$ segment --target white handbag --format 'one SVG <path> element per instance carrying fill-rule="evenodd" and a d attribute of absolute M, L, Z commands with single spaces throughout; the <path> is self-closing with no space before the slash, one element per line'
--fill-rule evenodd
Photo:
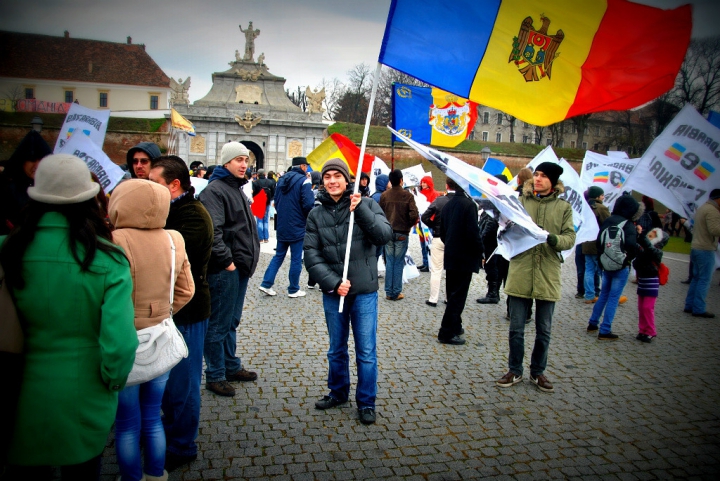
<path fill-rule="evenodd" d="M 126 386 L 134 386 L 152 380 L 169 371 L 183 359 L 188 357 L 188 350 L 183 337 L 174 324 L 172 317 L 172 308 L 175 279 L 175 255 L 176 249 L 172 238 L 168 232 L 170 240 L 171 254 L 170 316 L 157 325 L 142 329 L 137 332 L 139 342 L 133 367 L 128 377 Z"/>

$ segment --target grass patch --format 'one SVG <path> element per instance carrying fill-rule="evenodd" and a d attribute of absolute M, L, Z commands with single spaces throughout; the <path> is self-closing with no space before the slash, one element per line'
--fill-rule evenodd
<path fill-rule="evenodd" d="M 61 128 L 65 118 L 65 114 L 53 114 L 29 112 L 0 112 L 0 124 L 11 125 L 26 126 L 30 130 L 30 122 L 35 116 L 39 116 L 43 121 L 43 128 Z M 157 132 L 166 122 L 165 118 L 150 119 L 136 118 L 110 117 L 108 124 L 108 131 Z"/>
<path fill-rule="evenodd" d="M 494 142 L 481 142 L 473 140 L 465 140 L 455 148 L 442 148 L 443 151 L 478 152 L 485 146 L 489 147 L 494 154 L 534 158 L 544 147 L 543 145 L 505 142 L 498 143 Z M 339 133 L 347 137 L 359 146 L 362 141 L 364 125 L 348 123 L 337 122 L 328 128 L 329 133 Z M 390 146 L 391 140 L 391 133 L 385 126 L 370 126 L 367 143 L 371 145 Z M 568 160 L 580 160 L 584 158 L 585 150 L 581 149 L 559 148 L 554 148 L 555 154 Z"/>
<path fill-rule="evenodd" d="M 684 241 L 684 237 L 675 237 L 671 236 L 667 244 L 662 251 L 667 252 L 686 254 L 689 255 L 691 250 L 691 243 Z"/>

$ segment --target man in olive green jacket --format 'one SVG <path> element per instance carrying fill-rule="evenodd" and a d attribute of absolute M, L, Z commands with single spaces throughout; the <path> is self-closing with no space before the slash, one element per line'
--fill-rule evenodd
<path fill-rule="evenodd" d="M 523 369 L 525 321 L 530 317 L 533 299 L 536 303 L 536 337 L 531 358 L 530 379 L 543 392 L 553 392 L 554 388 L 544 375 L 549 347 L 552 320 L 555 304 L 561 298 L 561 267 L 563 260 L 561 252 L 573 248 L 575 241 L 575 233 L 570 203 L 557 197 L 565 191 L 559 178 L 564 170 L 557 163 L 545 162 L 537 166 L 532 178 L 524 184 L 520 201 L 535 223 L 548 232 L 547 241 L 511 258 L 505 291 L 507 295 L 510 318 L 509 339 L 509 372 L 495 383 L 501 387 L 510 387 L 522 380 Z"/>

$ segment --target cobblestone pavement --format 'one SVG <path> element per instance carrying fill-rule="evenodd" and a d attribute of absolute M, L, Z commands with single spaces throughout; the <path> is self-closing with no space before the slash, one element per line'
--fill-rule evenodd
<path fill-rule="evenodd" d="M 503 293 L 500 305 L 482 306 L 474 301 L 485 294 L 484 272 L 474 277 L 463 318 L 466 346 L 441 345 L 435 341 L 444 306 L 426 307 L 429 279 L 427 272 L 404 287 L 404 301 L 386 301 L 381 282 L 378 342 L 379 378 L 376 425 L 364 426 L 358 422 L 354 402 L 326 411 L 315 410 L 314 402 L 326 394 L 328 342 L 320 292 L 308 289 L 306 298 L 287 298 L 288 258 L 277 276 L 277 297 L 267 297 L 257 289 L 272 254 L 272 243 L 264 245 L 258 270 L 250 283 L 237 346 L 246 367 L 259 373 L 257 382 L 238 384 L 235 398 L 218 397 L 203 388 L 198 460 L 172 473 L 170 480 L 261 479 L 315 480 L 368 479 L 446 480 L 487 478 L 524 479 L 564 478 L 587 479 L 717 479 L 720 471 L 720 340 L 719 319 L 699 319 L 683 313 L 688 255 L 666 254 L 665 261 L 671 270 L 670 282 L 662 288 L 656 307 L 658 337 L 649 345 L 637 341 L 637 297 L 632 283 L 624 290 L 630 301 L 619 307 L 612 330 L 621 337 L 617 342 L 602 342 L 585 331 L 591 308 L 574 297 L 576 277 L 572 258 L 564 265 L 563 298 L 556 306 L 547 375 L 555 386 L 555 393 L 540 393 L 527 377 L 534 327 L 529 323 L 526 332 L 525 378 L 521 384 L 502 390 L 493 383 L 507 371 L 508 333 Z M 118 473 L 112 434 L 104 457 L 103 478 L 110 481 Z M 720 272 L 714 274 L 707 310 L 720 314 Z M 410 249 L 414 259 L 420 259 L 417 239 Z M 301 283 L 304 287 L 308 273 L 302 272 Z M 351 354 L 354 391 L 355 366 Z"/>

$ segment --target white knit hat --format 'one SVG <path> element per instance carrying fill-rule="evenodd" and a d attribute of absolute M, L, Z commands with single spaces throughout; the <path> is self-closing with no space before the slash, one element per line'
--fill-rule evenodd
<path fill-rule="evenodd" d="M 221 154 L 221 160 L 220 164 L 225 165 L 233 159 L 239 156 L 244 156 L 249 157 L 249 150 L 242 144 L 238 142 L 228 142 L 222 147 Z"/>
<path fill-rule="evenodd" d="M 90 172 L 84 161 L 77 157 L 69 154 L 56 154 L 45 157 L 40 163 L 35 174 L 34 185 L 28 188 L 29 197 L 39 202 L 50 204 L 70 204 L 83 202 L 96 196 L 100 189 L 100 185 L 92 181 Z"/>

